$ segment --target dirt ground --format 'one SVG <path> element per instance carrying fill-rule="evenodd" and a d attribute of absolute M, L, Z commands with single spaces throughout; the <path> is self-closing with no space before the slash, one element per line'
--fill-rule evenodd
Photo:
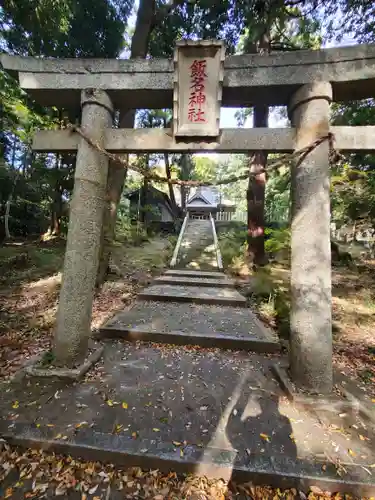
<path fill-rule="evenodd" d="M 64 241 L 55 241 L 48 244 L 31 243 L 19 244 L 0 248 L 0 331 L 0 378 L 4 378 L 14 373 L 25 360 L 44 349 L 50 344 L 52 336 L 60 287 L 64 252 Z M 125 246 L 117 243 L 114 248 L 109 279 L 95 297 L 93 306 L 92 327 L 97 328 L 108 318 L 132 300 L 139 289 L 151 281 L 153 274 L 158 274 L 166 266 L 173 251 L 173 247 L 168 238 L 156 237 L 140 246 Z"/>

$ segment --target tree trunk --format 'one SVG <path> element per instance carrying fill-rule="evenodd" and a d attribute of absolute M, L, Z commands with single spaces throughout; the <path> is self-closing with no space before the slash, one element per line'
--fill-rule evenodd
<path fill-rule="evenodd" d="M 59 235 L 61 231 L 62 202 L 62 197 L 60 183 L 59 174 L 59 170 L 61 162 L 61 155 L 57 153 L 56 157 L 55 166 L 56 179 L 52 194 L 53 200 L 51 204 L 51 215 L 50 230 L 50 234 L 55 235 Z"/>
<path fill-rule="evenodd" d="M 19 174 L 18 172 L 15 177 L 10 193 L 6 202 L 5 211 L 4 221 L 5 231 L 5 237 L 8 241 L 11 237 L 9 227 L 10 211 L 14 193 Z M 11 165 L 12 173 L 14 170 L 15 162 L 15 158 L 17 146 L 17 138 L 15 135 L 14 138 L 12 156 Z"/>
<path fill-rule="evenodd" d="M 188 155 L 187 154 L 183 154 L 181 158 L 181 180 L 189 180 L 191 172 L 191 168 Z M 188 197 L 189 192 L 189 188 L 185 185 L 181 185 L 181 206 L 184 216 L 186 212 L 186 204 Z"/>
<path fill-rule="evenodd" d="M 6 202 L 5 213 L 4 221 L 5 227 L 5 237 L 8 241 L 11 237 L 11 236 L 9 228 L 10 208 L 11 206 L 13 196 L 12 192 L 11 192 Z"/>
<path fill-rule="evenodd" d="M 111 251 L 111 247 L 115 233 L 117 211 L 127 174 L 127 169 L 120 165 L 110 162 L 109 166 L 107 186 L 107 208 L 105 209 L 101 241 L 100 254 L 100 258 L 96 283 L 96 287 L 100 287 L 104 283 L 107 273 Z M 153 25 L 155 14 L 155 0 L 140 0 L 134 34 L 132 38 L 130 58 L 145 58 L 148 51 L 149 40 Z M 119 128 L 134 128 L 134 123 L 136 110 L 120 113 Z M 128 158 L 127 154 L 124 158 Z"/>
<path fill-rule="evenodd" d="M 247 214 L 248 236 L 247 240 L 248 246 L 248 256 L 250 261 L 255 265 L 263 266 L 268 262 L 264 244 L 265 198 L 266 176 L 265 170 L 267 162 L 267 154 L 263 152 L 257 152 L 249 158 L 249 178 L 247 194 Z M 266 55 L 270 53 L 269 25 L 267 7 L 266 3 L 264 3 L 264 29 L 259 39 L 258 44 L 251 44 L 252 50 L 257 52 L 262 55 Z M 253 124 L 254 128 L 261 127 L 268 127 L 268 105 L 255 105 L 253 112 Z"/>
<path fill-rule="evenodd" d="M 175 217 L 179 216 L 178 215 L 178 207 L 176 201 L 173 185 L 169 183 L 168 185 L 169 191 L 169 195 L 173 212 Z M 169 161 L 169 157 L 168 153 L 165 153 L 164 156 L 165 166 L 166 172 L 166 176 L 168 180 L 171 180 L 171 170 Z"/>
<path fill-rule="evenodd" d="M 266 173 L 264 172 L 267 162 L 267 154 L 259 151 L 249 158 L 250 162 L 249 169 L 249 178 L 247 196 L 248 228 L 248 253 L 250 261 L 257 265 L 265 265 L 267 261 L 264 244 L 264 224 Z M 268 107 L 265 105 L 259 105 L 254 107 L 254 127 L 268 127 Z"/>

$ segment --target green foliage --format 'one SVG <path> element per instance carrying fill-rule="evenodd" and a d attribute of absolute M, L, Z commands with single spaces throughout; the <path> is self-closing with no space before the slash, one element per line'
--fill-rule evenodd
<path fill-rule="evenodd" d="M 31 0 L 27 2 L 21 2 L 10 0 L 4 1 L 0 13 L 0 25 L 2 29 L 2 35 L 6 45 L 11 52 L 26 55 L 40 55 L 52 57 L 93 57 L 108 56 L 115 57 L 123 47 L 123 39 L 124 25 L 134 2 L 128 1 L 112 3 L 106 0 L 45 0 Z"/>
<path fill-rule="evenodd" d="M 218 232 L 219 246 L 222 257 L 224 267 L 234 271 L 244 262 L 246 247 L 246 242 L 247 232 L 243 225 L 232 222 L 229 227 L 220 230 L 220 226 L 218 226 Z"/>
<path fill-rule="evenodd" d="M 117 218 L 116 225 L 116 241 L 127 244 L 136 246 L 140 244 L 149 240 L 149 237 L 146 230 L 145 226 L 139 222 L 135 224 L 126 216 L 121 216 Z"/>
<path fill-rule="evenodd" d="M 265 231 L 266 238 L 265 247 L 266 251 L 270 253 L 275 254 L 283 250 L 288 250 L 290 247 L 290 236 L 291 236 L 289 228 L 281 229 L 274 229 L 266 228 Z"/>

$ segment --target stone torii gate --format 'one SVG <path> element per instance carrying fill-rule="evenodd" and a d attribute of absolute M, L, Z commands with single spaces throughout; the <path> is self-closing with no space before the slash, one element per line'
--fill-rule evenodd
<path fill-rule="evenodd" d="M 220 44 L 211 44 L 218 49 L 210 55 L 209 43 L 203 42 L 204 57 L 217 56 L 218 60 L 213 81 L 207 83 L 214 112 L 213 126 L 193 141 L 194 132 L 179 125 L 176 104 L 182 109 L 183 83 L 176 72 L 176 61 L 163 60 L 45 59 L 1 55 L 1 62 L 5 70 L 18 76 L 21 88 L 28 92 L 39 104 L 74 110 L 81 108 L 81 129 L 101 147 L 114 153 L 191 152 L 246 152 L 260 150 L 277 153 L 298 151 L 330 132 L 334 134 L 336 148 L 342 151 L 375 150 L 375 127 L 329 127 L 330 102 L 375 97 L 375 45 L 364 45 L 315 51 L 304 51 L 267 56 L 249 55 L 232 56 L 224 60 Z M 292 167 L 292 202 L 291 323 L 290 353 L 292 376 L 298 387 L 323 393 L 332 390 L 332 355 L 329 145 L 325 140 Z M 32 148 L 38 152 L 77 152 L 77 159 L 66 253 L 55 336 L 55 343 L 62 355 L 59 361 L 68 365 L 85 353 L 90 332 L 92 302 L 98 262 L 108 165 L 108 158 L 93 148 L 80 136 L 67 130 L 37 131 Z M 288 129 L 227 129 L 211 132 L 218 127 L 217 113 L 221 106 L 249 107 L 260 103 L 270 105 L 288 105 L 292 126 Z M 174 103 L 174 129 L 113 129 L 113 111 L 117 109 L 171 108 Z M 177 130 L 182 130 L 183 140 L 175 135 Z"/>

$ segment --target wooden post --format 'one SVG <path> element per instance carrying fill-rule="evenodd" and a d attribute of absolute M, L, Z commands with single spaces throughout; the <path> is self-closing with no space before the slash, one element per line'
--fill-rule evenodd
<path fill-rule="evenodd" d="M 330 238 L 330 192 L 329 145 L 327 139 L 292 167 L 292 225 L 291 248 L 291 319 L 290 358 L 292 378 L 299 388 L 320 393 L 329 393 L 332 389 L 332 331 L 331 308 L 331 261 Z M 317 82 L 312 84 L 302 86 L 294 95 L 289 107 L 292 124 L 296 129 L 296 150 L 305 147 L 329 132 L 329 106 L 332 96 L 331 84 L 327 82 Z"/>
<path fill-rule="evenodd" d="M 85 356 L 91 329 L 92 306 L 98 262 L 105 198 L 108 167 L 108 161 L 107 157 L 96 151 L 82 138 L 78 149 L 74 185 L 70 213 L 70 218 L 62 282 L 54 341 L 54 353 L 56 357 L 56 364 L 60 366 L 64 365 L 70 367 Z M 113 107 L 109 97 L 103 90 L 83 90 L 81 96 L 82 116 L 81 127 L 95 142 L 104 147 L 105 131 L 112 126 Z"/>

